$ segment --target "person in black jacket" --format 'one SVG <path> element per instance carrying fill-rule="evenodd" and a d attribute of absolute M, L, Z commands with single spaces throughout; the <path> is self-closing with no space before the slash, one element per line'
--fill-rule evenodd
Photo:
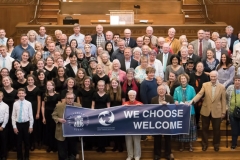
<path fill-rule="evenodd" d="M 67 75 L 68 77 L 72 77 L 75 78 L 77 71 L 80 67 L 80 66 L 77 62 L 77 56 L 76 54 L 72 52 L 69 56 L 70 62 L 70 63 L 65 66 L 68 70 Z"/>

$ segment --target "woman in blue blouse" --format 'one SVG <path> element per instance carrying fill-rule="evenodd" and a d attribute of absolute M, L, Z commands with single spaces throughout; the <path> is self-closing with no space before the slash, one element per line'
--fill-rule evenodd
<path fill-rule="evenodd" d="M 173 97 L 176 105 L 185 103 L 188 104 L 196 94 L 194 88 L 188 84 L 189 80 L 189 76 L 185 73 L 178 76 L 178 80 L 180 84 L 180 86 L 175 89 Z M 189 134 L 179 135 L 176 138 L 177 141 L 180 142 L 180 151 L 183 151 L 184 149 L 184 142 L 188 142 L 189 144 L 189 151 L 191 152 L 193 151 L 192 142 L 197 140 L 197 133 L 195 117 L 195 111 L 193 106 L 191 104 L 191 112 L 190 125 Z"/>

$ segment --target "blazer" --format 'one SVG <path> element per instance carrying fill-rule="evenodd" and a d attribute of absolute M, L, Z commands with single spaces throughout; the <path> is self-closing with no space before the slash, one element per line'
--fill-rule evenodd
<path fill-rule="evenodd" d="M 55 108 L 52 114 L 52 117 L 55 122 L 56 122 L 55 137 L 58 141 L 64 141 L 65 139 L 65 137 L 63 137 L 62 123 L 58 122 L 58 118 L 63 118 L 63 114 L 65 110 L 66 106 L 66 103 L 58 103 Z M 81 107 L 81 104 L 77 103 L 74 102 L 74 106 L 79 107 Z"/>
<path fill-rule="evenodd" d="M 169 95 L 165 95 L 165 101 L 170 104 L 174 104 L 174 102 L 173 97 Z M 152 104 L 159 104 L 159 96 L 156 96 L 152 98 L 151 103 Z"/>
<path fill-rule="evenodd" d="M 193 102 L 198 102 L 203 95 L 205 95 L 204 98 L 201 109 L 200 114 L 204 116 L 209 116 L 211 112 L 211 114 L 213 118 L 221 118 L 222 114 L 225 114 L 226 112 L 226 95 L 225 88 L 222 84 L 218 83 L 216 84 L 216 88 L 214 97 L 212 97 L 212 84 L 211 82 L 207 82 L 205 83 L 204 83 L 201 89 L 198 93 L 193 99 Z"/>
<path fill-rule="evenodd" d="M 204 39 L 202 41 L 202 50 L 203 54 L 202 52 L 202 57 L 199 58 L 203 59 L 201 60 L 206 59 L 207 55 L 206 57 L 207 53 L 207 50 L 210 49 L 211 49 L 211 43 Z M 193 41 L 189 44 L 192 44 L 194 48 L 194 54 L 198 55 L 199 57 L 199 48 L 198 50 L 199 46 L 198 47 L 199 40 L 198 39 Z"/>
<path fill-rule="evenodd" d="M 229 55 L 227 50 L 223 48 L 221 48 L 221 55 L 224 54 L 225 54 Z M 211 49 L 214 54 L 214 58 L 216 58 L 216 51 L 214 47 L 213 49 Z"/>
<path fill-rule="evenodd" d="M 65 66 L 65 67 L 68 72 L 66 72 L 66 75 L 69 77 L 73 77 L 74 79 L 76 75 L 71 66 L 70 63 Z M 80 66 L 78 62 L 77 67 L 78 69 L 82 67 Z"/>
<path fill-rule="evenodd" d="M 181 86 L 177 86 L 179 87 L 175 88 L 173 97 L 174 101 L 178 101 L 179 103 L 183 101 L 183 97 L 182 88 Z M 190 102 L 190 101 L 195 97 L 196 93 L 193 87 L 189 85 L 186 86 L 186 92 L 185 90 L 186 94 L 186 101 Z M 193 105 L 191 105 L 191 115 L 195 114 L 195 111 Z"/>
<path fill-rule="evenodd" d="M 138 65 L 138 61 L 135 60 L 131 58 L 130 67 L 131 68 L 135 69 Z M 121 68 L 120 69 L 126 72 L 126 70 L 125 59 L 120 59 Z"/>
<path fill-rule="evenodd" d="M 95 45 L 97 47 L 98 47 L 97 44 L 96 40 L 97 42 L 97 34 L 95 34 L 91 36 L 92 38 L 92 39 L 91 43 Z M 106 42 L 106 38 L 105 34 L 103 34 L 105 39 Z"/>
<path fill-rule="evenodd" d="M 161 53 L 157 55 L 156 58 L 162 62 L 163 65 L 163 54 L 165 53 Z M 171 65 L 170 59 L 172 55 L 171 53 L 168 53 L 168 58 L 166 66 Z"/>
<path fill-rule="evenodd" d="M 201 59 L 198 55 L 194 54 L 193 53 L 191 58 L 190 57 L 188 58 L 193 60 L 194 64 L 195 67 L 197 63 L 201 61 Z"/>
<path fill-rule="evenodd" d="M 130 37 L 128 46 L 127 44 L 125 45 L 132 48 L 137 47 L 137 45 L 136 40 Z M 126 38 L 122 38 L 125 40 L 126 42 Z"/>

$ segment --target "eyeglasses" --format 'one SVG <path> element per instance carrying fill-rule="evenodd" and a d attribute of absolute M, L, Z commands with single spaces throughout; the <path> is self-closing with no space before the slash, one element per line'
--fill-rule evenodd
<path fill-rule="evenodd" d="M 75 98 L 68 97 L 65 99 L 69 99 L 70 100 Z"/>

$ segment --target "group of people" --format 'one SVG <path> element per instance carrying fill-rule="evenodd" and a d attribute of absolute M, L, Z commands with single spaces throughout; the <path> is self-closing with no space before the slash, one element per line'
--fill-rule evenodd
<path fill-rule="evenodd" d="M 63 112 L 66 104 L 94 109 L 100 109 L 122 105 L 126 107 L 130 105 L 153 104 L 185 104 L 191 107 L 190 129 L 187 135 L 172 136 L 168 135 L 154 135 L 154 160 L 159 160 L 161 156 L 161 142 L 162 136 L 165 138 L 165 159 L 174 160 L 171 150 L 171 138 L 179 142 L 179 150 L 183 151 L 187 142 L 189 151 L 194 151 L 193 143 L 197 138 L 197 129 L 200 129 L 200 117 L 202 128 L 202 150 L 206 151 L 208 147 L 208 131 L 211 120 L 213 128 L 213 143 L 215 151 L 219 151 L 220 137 L 220 125 L 228 109 L 232 130 L 232 143 L 231 148 L 235 150 L 240 127 L 240 120 L 233 115 L 235 107 L 240 105 L 239 97 L 240 93 L 240 78 L 238 68 L 239 63 L 238 54 L 238 47 L 240 40 L 240 34 L 235 38 L 232 26 L 226 26 L 226 34 L 220 39 L 218 32 L 212 32 L 212 39 L 210 39 L 210 31 L 199 30 L 197 34 L 199 38 L 189 43 L 185 34 L 176 39 L 174 27 L 169 29 L 167 38 L 153 36 L 153 29 L 150 25 L 146 29 L 146 35 L 139 37 L 135 40 L 131 35 L 131 29 L 125 29 L 122 37 L 117 33 L 113 34 L 110 30 L 103 34 L 103 26 L 96 25 L 96 34 L 92 35 L 88 34 L 83 35 L 80 31 L 80 24 L 74 24 L 73 28 L 74 34 L 68 37 L 59 30 L 55 30 L 55 39 L 51 36 L 46 34 L 46 28 L 41 26 L 38 33 L 32 30 L 21 36 L 19 45 L 14 45 L 14 38 L 6 38 L 4 29 L 0 29 L 0 151 L 0 160 L 6 160 L 8 150 L 17 150 L 17 160 L 29 160 L 29 150 L 33 151 L 43 144 L 47 146 L 46 152 L 58 152 L 59 160 L 75 159 L 78 154 L 77 137 L 63 137 L 61 124 L 67 122 L 63 118 Z M 128 154 L 127 160 L 133 159 L 137 160 L 141 159 L 141 135 L 127 136 L 118 136 L 110 138 L 114 143 L 113 151 L 123 152 L 125 140 Z M 98 152 L 106 152 L 105 147 L 110 144 L 109 139 L 102 137 L 83 137 L 84 149 L 90 150 L 95 146 Z M 24 141 L 25 149 L 24 155 L 22 151 L 22 141 Z"/>

